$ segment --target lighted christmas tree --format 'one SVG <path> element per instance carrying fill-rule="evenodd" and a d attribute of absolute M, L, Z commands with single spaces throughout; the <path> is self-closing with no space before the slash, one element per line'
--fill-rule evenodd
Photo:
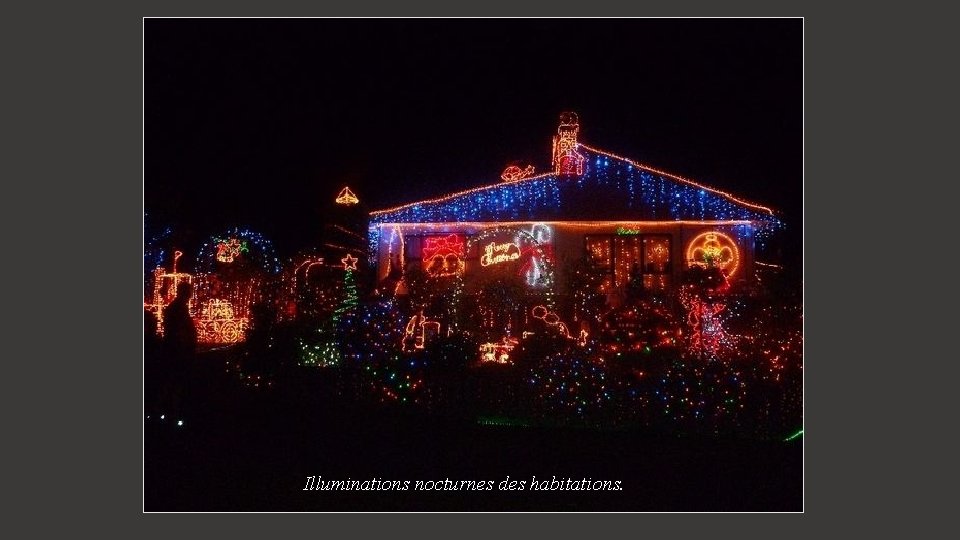
<path fill-rule="evenodd" d="M 318 329 L 319 339 L 316 343 L 310 344 L 301 339 L 301 364 L 326 367 L 340 364 L 344 357 L 357 358 L 355 337 L 358 331 L 357 316 L 358 295 L 356 281 L 354 273 L 356 260 L 348 255 L 345 259 L 344 282 L 344 297 L 340 304 L 334 311 L 332 316 Z M 352 258 L 352 264 L 348 261 Z"/>

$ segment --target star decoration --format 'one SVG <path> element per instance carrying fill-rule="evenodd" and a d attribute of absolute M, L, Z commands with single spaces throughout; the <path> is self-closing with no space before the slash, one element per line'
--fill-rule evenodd
<path fill-rule="evenodd" d="M 340 259 L 344 266 L 344 270 L 355 270 L 357 269 L 356 265 L 359 260 L 358 258 L 352 257 L 352 255 L 348 253 L 345 258 Z"/>

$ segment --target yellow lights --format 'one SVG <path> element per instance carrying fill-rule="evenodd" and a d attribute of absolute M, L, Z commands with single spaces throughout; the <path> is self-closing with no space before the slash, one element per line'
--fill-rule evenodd
<path fill-rule="evenodd" d="M 629 222 L 617 221 L 536 221 L 536 224 L 548 225 L 558 227 L 587 228 L 606 228 L 619 226 L 636 230 L 652 227 L 671 227 L 687 225 L 702 226 L 745 226 L 753 224 L 750 220 L 681 220 L 659 221 L 633 221 Z M 372 227 L 426 228 L 437 229 L 463 227 L 485 227 L 496 226 L 500 227 L 529 226 L 535 222 L 529 221 L 502 221 L 490 222 L 468 221 L 460 221 L 458 222 L 430 222 L 382 223 L 376 224 Z"/>
<path fill-rule="evenodd" d="M 491 242 L 484 247 L 484 252 L 480 259 L 480 264 L 484 267 L 501 263 L 506 262 L 514 261 L 520 258 L 520 247 L 515 243 L 501 243 Z"/>
<path fill-rule="evenodd" d="M 203 343 L 231 344 L 243 340 L 248 326 L 248 318 L 235 317 L 233 306 L 230 302 L 220 299 L 211 299 L 204 303 L 201 310 L 201 317 L 194 321 L 198 332 L 198 340 Z"/>
<path fill-rule="evenodd" d="M 357 270 L 356 266 L 359 259 L 355 257 L 348 253 L 345 257 L 340 260 L 343 265 L 343 270 L 350 271 Z"/>
<path fill-rule="evenodd" d="M 517 166 L 508 166 L 501 175 L 501 179 L 506 182 L 511 182 L 523 179 L 533 175 L 535 169 L 533 165 L 529 165 L 523 169 Z"/>
<path fill-rule="evenodd" d="M 724 197 L 734 202 L 757 210 L 761 210 L 772 215 L 774 214 L 773 210 L 767 207 L 755 204 L 736 197 L 729 193 L 718 190 L 677 175 L 670 173 L 639 163 L 618 155 L 581 144 L 587 150 L 609 157 L 626 162 L 635 167 L 646 170 L 655 174 L 661 175 Z"/>
<path fill-rule="evenodd" d="M 576 151 L 578 145 L 577 138 L 579 127 L 577 114 L 573 112 L 565 112 L 560 115 L 560 123 L 557 134 L 553 139 L 553 149 L 552 162 L 555 174 L 569 174 L 582 175 L 585 157 Z"/>
<path fill-rule="evenodd" d="M 549 325 L 558 329 L 562 336 L 568 339 L 576 341 L 579 346 L 585 345 L 588 334 L 585 330 L 581 330 L 578 337 L 572 337 L 566 324 L 562 322 L 557 314 L 548 310 L 544 305 L 535 306 L 531 311 L 531 316 L 544 322 Z"/>
<path fill-rule="evenodd" d="M 246 242 L 241 243 L 237 238 L 230 238 L 229 241 L 220 242 L 217 246 L 217 252 L 216 257 L 218 262 L 227 263 L 233 262 L 235 258 L 239 256 L 241 252 L 247 250 Z"/>
<path fill-rule="evenodd" d="M 339 193 L 336 199 L 336 204 L 347 205 L 351 205 L 358 204 L 359 200 L 353 192 L 348 187 L 344 187 Z"/>
<path fill-rule="evenodd" d="M 618 236 L 614 238 L 615 260 L 615 278 L 614 282 L 616 287 L 625 287 L 635 278 L 639 277 L 641 273 L 640 265 L 641 259 L 641 245 L 639 236 Z"/>
<path fill-rule="evenodd" d="M 177 260 L 182 256 L 182 251 L 175 251 L 172 266 L 172 272 L 165 272 L 159 265 L 154 271 L 154 279 L 152 299 L 150 303 L 145 302 L 143 307 L 157 316 L 157 333 L 163 335 L 163 308 L 174 300 L 179 282 L 193 283 L 194 275 L 176 271 Z M 192 309 L 193 295 L 188 301 L 188 311 Z"/>
<path fill-rule="evenodd" d="M 201 312 L 201 317 L 207 319 L 234 319 L 234 313 L 232 305 L 226 301 L 218 299 L 212 299 L 205 303 Z"/>
<path fill-rule="evenodd" d="M 739 250 L 735 242 L 726 234 L 716 231 L 700 233 L 689 243 L 686 254 L 687 261 L 690 266 L 698 266 L 706 268 L 717 267 L 721 269 L 726 277 L 731 277 L 739 267 Z"/>
<path fill-rule="evenodd" d="M 509 353 L 520 343 L 518 339 L 510 337 L 504 337 L 501 342 L 495 343 L 484 343 L 479 346 L 480 358 L 481 363 L 491 363 L 506 364 L 510 363 Z"/>
<path fill-rule="evenodd" d="M 649 235 L 643 237 L 643 251 L 644 255 L 643 270 L 644 274 L 661 274 L 670 273 L 671 265 L 671 239 L 669 236 Z"/>
<path fill-rule="evenodd" d="M 609 237 L 595 237 L 587 236 L 585 240 L 588 252 L 592 261 L 600 267 L 609 267 L 611 259 L 612 250 Z"/>
<path fill-rule="evenodd" d="M 440 334 L 440 322 L 428 320 L 423 314 L 422 310 L 410 319 L 405 327 L 404 336 L 401 341 L 401 347 L 403 352 L 411 352 L 424 349 L 429 338 L 435 337 Z"/>

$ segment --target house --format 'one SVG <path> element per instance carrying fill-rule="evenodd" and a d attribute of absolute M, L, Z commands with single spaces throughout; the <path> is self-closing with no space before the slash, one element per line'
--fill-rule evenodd
<path fill-rule="evenodd" d="M 566 264 L 586 258 L 605 275 L 600 287 L 615 302 L 632 282 L 653 293 L 674 291 L 684 270 L 692 266 L 720 267 L 733 289 L 747 290 L 754 270 L 756 245 L 780 225 L 771 208 L 579 142 L 579 123 L 575 113 L 563 113 L 554 139 L 551 171 L 533 175 L 533 167 L 507 167 L 499 182 L 369 213 L 370 262 L 380 280 L 415 266 L 432 276 L 461 278 L 466 283 L 494 272 L 515 274 L 531 289 L 563 291 Z"/>

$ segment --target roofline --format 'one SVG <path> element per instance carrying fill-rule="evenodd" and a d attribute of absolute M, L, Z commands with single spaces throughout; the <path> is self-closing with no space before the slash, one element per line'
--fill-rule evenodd
<path fill-rule="evenodd" d="M 673 221 L 667 220 L 609 220 L 605 221 L 591 220 L 580 221 L 574 220 L 526 220 L 524 221 L 458 221 L 436 222 L 380 222 L 369 224 L 368 230 L 386 227 L 436 226 L 440 227 L 455 226 L 486 226 L 490 225 L 507 226 L 535 224 L 554 225 L 570 225 L 586 227 L 605 227 L 615 225 L 660 226 L 704 225 L 723 226 L 738 226 L 755 224 L 756 220 L 677 220 Z"/>
<path fill-rule="evenodd" d="M 373 216 L 400 210 L 410 207 L 423 204 L 431 204 L 440 202 L 471 193 L 485 190 L 494 187 L 519 183 L 546 177 L 555 174 L 553 171 L 510 181 L 503 181 L 456 192 L 432 199 L 428 199 L 405 204 L 383 210 L 371 211 L 369 215 Z"/>
<path fill-rule="evenodd" d="M 624 161 L 634 166 L 662 176 L 665 176 L 689 185 L 703 189 L 724 197 L 734 202 L 757 210 L 761 210 L 767 212 L 773 217 L 774 213 L 771 208 L 754 203 L 738 198 L 731 194 L 699 183 L 689 179 L 658 169 L 642 164 L 621 156 L 583 144 L 579 145 L 593 152 Z"/>
<path fill-rule="evenodd" d="M 638 168 L 643 169 L 658 175 L 665 176 L 685 184 L 693 186 L 721 196 L 738 204 L 757 210 L 764 211 L 772 216 L 776 215 L 771 208 L 750 202 L 736 197 L 729 193 L 707 186 L 686 178 L 636 162 L 627 158 L 580 143 L 577 144 L 590 151 L 626 162 Z M 448 194 L 440 197 L 408 203 L 385 209 L 369 212 L 370 217 L 397 211 L 419 205 L 438 203 L 464 195 L 500 186 L 521 183 L 555 175 L 554 171 L 510 181 L 504 181 L 468 189 Z"/>

